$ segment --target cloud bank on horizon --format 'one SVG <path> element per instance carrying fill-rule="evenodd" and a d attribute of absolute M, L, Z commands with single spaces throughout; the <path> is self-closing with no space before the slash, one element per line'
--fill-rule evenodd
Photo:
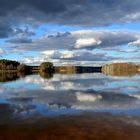
<path fill-rule="evenodd" d="M 118 0 L 57 0 L 19 0 L 10 0 L 12 1 L 4 0 L 0 0 L 0 57 L 8 59 L 17 59 L 22 62 L 27 63 L 34 64 L 38 64 L 44 61 L 51 61 L 58 65 L 65 65 L 69 64 L 80 65 L 92 65 L 98 62 L 107 63 L 109 62 L 126 61 L 139 63 L 140 49 L 139 51 L 140 43 L 140 8 L 140 0 L 124 0 L 126 1 Z"/>

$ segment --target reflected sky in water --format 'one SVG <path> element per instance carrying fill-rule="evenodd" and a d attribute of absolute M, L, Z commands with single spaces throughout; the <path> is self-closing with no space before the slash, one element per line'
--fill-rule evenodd
<path fill-rule="evenodd" d="M 10 110 L 11 114 L 17 116 L 23 116 L 27 117 L 27 116 L 39 114 L 47 116 L 48 115 L 54 115 L 72 113 L 83 111 L 111 112 L 111 113 L 135 115 L 140 115 L 140 85 L 139 87 L 140 80 L 140 76 L 136 75 L 132 77 L 117 77 L 107 76 L 103 74 L 99 73 L 91 73 L 87 74 L 54 74 L 52 78 L 48 79 L 44 79 L 38 75 L 30 75 L 19 79 L 15 81 L 0 83 L 0 108 L 2 108 L 5 114 L 5 110 Z"/>

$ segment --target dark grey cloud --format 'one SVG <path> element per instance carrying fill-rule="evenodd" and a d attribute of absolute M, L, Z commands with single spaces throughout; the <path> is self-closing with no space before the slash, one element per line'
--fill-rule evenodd
<path fill-rule="evenodd" d="M 46 37 L 51 38 L 52 38 L 65 37 L 71 35 L 71 33 L 70 32 L 66 32 L 62 33 L 61 32 L 57 32 L 57 34 L 55 35 L 49 35 Z"/>
<path fill-rule="evenodd" d="M 22 0 L 18 1 L 16 0 L 7 5 L 7 7 L 5 3 L 7 3 L 8 2 L 3 2 L 4 6 L 2 11 L 10 9 L 17 9 L 21 6 L 22 8 L 23 6 L 26 11 L 26 7 L 30 7 L 33 14 L 33 10 L 38 11 L 44 14 L 45 16 L 44 18 L 51 22 L 59 23 L 64 24 L 78 25 L 87 26 L 104 26 L 109 25 L 115 23 L 125 23 L 129 21 L 136 21 L 140 19 L 139 15 L 140 9 L 139 11 L 140 1 L 138 0 L 131 1 L 129 0 L 124 0 L 126 1 L 118 0 L 68 0 L 39 0 L 41 1 L 35 0 Z M 23 15 L 20 12 L 21 16 Z M 34 17 L 32 18 L 36 18 L 38 17 Z"/>
<path fill-rule="evenodd" d="M 13 39 L 9 39 L 7 42 L 15 44 L 23 44 L 21 43 L 25 44 L 28 43 L 32 43 L 32 39 L 26 38 L 15 38 Z"/>
<path fill-rule="evenodd" d="M 120 57 L 115 57 L 107 56 L 107 55 L 102 53 L 100 54 L 94 54 L 87 52 L 83 52 L 85 53 L 78 53 L 80 54 L 70 58 L 62 58 L 65 60 L 82 61 L 109 61 L 117 59 L 120 59 Z"/>
<path fill-rule="evenodd" d="M 14 28 L 12 33 L 14 37 L 7 40 L 6 42 L 16 44 L 20 44 L 24 43 L 22 44 L 28 43 L 32 43 L 32 41 L 31 37 L 35 35 L 36 34 L 32 31 L 31 31 L 27 28 L 23 29 L 19 28 Z"/>
<path fill-rule="evenodd" d="M 13 28 L 13 34 L 15 35 L 26 36 L 27 37 L 34 36 L 36 34 L 32 31 L 28 29 L 30 28 L 26 27 L 25 29 L 17 28 Z"/>
<path fill-rule="evenodd" d="M 130 53 L 134 54 L 139 52 L 140 51 L 138 47 L 131 46 L 125 47 L 119 46 L 121 47 L 115 46 L 114 47 L 102 48 L 102 50 L 106 52 L 110 51 L 122 53 L 129 53 L 132 54 Z"/>
<path fill-rule="evenodd" d="M 12 35 L 13 31 L 13 30 L 10 26 L 10 25 L 5 22 L 5 23 L 1 21 L 0 22 L 0 38 L 6 38 Z"/>
<path fill-rule="evenodd" d="M 84 50 L 82 51 L 77 51 L 63 52 L 64 51 L 60 52 L 54 52 L 54 53 L 51 58 L 54 59 L 64 60 L 79 61 L 108 61 L 118 59 L 120 59 L 120 57 L 113 57 L 106 55 L 108 54 L 102 53 L 95 53 L 88 51 Z"/>
<path fill-rule="evenodd" d="M 140 21 L 140 1 L 138 0 L 130 1 L 132 0 L 124 0 L 126 1 L 118 0 L 65 0 L 13 0 L 12 1 L 6 0 L 1 0 L 0 3 L 0 20 L 3 21 L 8 21 L 9 25 L 10 26 L 5 29 L 11 29 L 9 28 L 14 24 L 28 23 L 32 25 L 37 24 L 47 23 L 51 23 L 67 25 L 82 26 L 91 27 L 102 26 L 106 26 L 114 24 L 118 24 L 131 22 Z M 6 36 L 2 31 L 1 36 L 6 37 L 7 33 Z M 2 27 L 0 22 L 0 24 L 0 30 Z"/>

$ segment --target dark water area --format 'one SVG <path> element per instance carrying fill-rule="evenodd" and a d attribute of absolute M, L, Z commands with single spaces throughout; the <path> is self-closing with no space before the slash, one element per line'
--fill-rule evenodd
<path fill-rule="evenodd" d="M 24 120 L 21 122 L 15 121 L 6 125 L 2 126 L 0 126 L 0 139 L 9 140 L 41 140 L 72 140 L 70 139 L 79 140 L 87 140 L 91 139 L 100 140 L 125 140 L 123 139 L 132 140 L 139 140 L 140 136 L 139 132 L 140 128 L 137 124 L 138 121 L 140 121 L 139 118 L 134 118 L 136 119 L 126 116 L 114 116 L 110 114 L 106 113 L 80 113 L 82 114 L 72 115 L 67 115 L 45 118 L 47 117 L 41 117 L 37 116 L 29 119 Z"/>
<path fill-rule="evenodd" d="M 45 140 L 54 140 L 76 139 L 80 140 L 89 139 L 100 140 L 105 139 L 112 140 L 119 140 L 123 139 L 132 140 L 139 140 L 140 138 L 140 75 L 126 76 L 111 76 L 100 73 L 90 73 L 68 74 L 57 74 L 35 74 L 24 76 L 17 74 L 10 75 L 10 74 L 1 75 L 0 86 L 0 140 L 20 140 L 24 139 Z"/>

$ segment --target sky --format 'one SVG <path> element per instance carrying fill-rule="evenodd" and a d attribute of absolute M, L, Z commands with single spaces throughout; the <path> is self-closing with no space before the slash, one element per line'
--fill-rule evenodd
<path fill-rule="evenodd" d="M 7 59 L 16 60 L 22 63 L 33 65 L 38 65 L 45 61 L 49 61 L 54 63 L 54 65 L 77 65 L 92 66 L 103 65 L 108 63 L 119 62 L 127 62 L 140 63 L 140 4 L 140 0 L 71 0 L 0 0 L 0 59 Z"/>

